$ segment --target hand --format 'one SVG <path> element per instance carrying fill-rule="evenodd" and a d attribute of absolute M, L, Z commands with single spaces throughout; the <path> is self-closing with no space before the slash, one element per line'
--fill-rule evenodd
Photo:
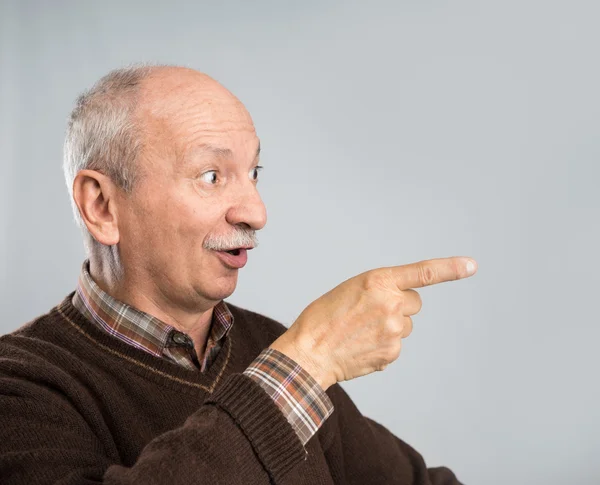
<path fill-rule="evenodd" d="M 310 304 L 287 331 L 270 346 L 287 355 L 302 367 L 325 389 L 336 383 L 385 369 L 389 364 L 397 359 L 401 350 L 401 339 L 407 337 L 412 331 L 412 316 L 421 310 L 421 300 L 419 294 L 413 289 L 468 277 L 476 272 L 476 262 L 469 258 L 454 257 L 428 260 L 402 266 L 380 268 L 368 271 L 345 281 Z"/>

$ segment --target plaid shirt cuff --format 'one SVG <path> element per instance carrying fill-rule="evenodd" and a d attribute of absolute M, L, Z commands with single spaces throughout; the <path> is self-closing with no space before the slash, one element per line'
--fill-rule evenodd
<path fill-rule="evenodd" d="M 334 407 L 330 399 L 321 387 L 305 370 L 284 354 L 274 349 L 267 348 L 256 358 L 243 373 L 257 382 L 275 402 L 295 431 L 304 446 L 318 430 L 324 421 L 332 414 Z"/>

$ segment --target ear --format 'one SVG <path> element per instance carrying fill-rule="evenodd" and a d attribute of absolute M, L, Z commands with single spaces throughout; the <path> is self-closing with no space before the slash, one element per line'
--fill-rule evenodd
<path fill-rule="evenodd" d="M 117 196 L 118 187 L 108 176 L 93 170 L 81 170 L 76 176 L 73 183 L 73 197 L 82 219 L 91 235 L 99 242 L 108 246 L 117 244 L 119 240 Z"/>

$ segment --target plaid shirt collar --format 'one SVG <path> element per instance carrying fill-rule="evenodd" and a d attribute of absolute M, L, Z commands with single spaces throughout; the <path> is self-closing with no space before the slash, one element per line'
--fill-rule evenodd
<path fill-rule="evenodd" d="M 82 267 L 73 301 L 74 306 L 91 321 L 97 324 L 110 334 L 133 346 L 159 357 L 170 357 L 169 347 L 172 343 L 172 337 L 174 333 L 181 333 L 175 328 L 148 314 L 115 299 L 102 290 L 93 280 L 89 272 L 89 260 L 85 260 Z M 230 330 L 234 322 L 234 317 L 223 300 L 214 307 L 212 321 L 206 348 L 205 360 L 211 357 L 210 349 L 216 347 L 215 351 L 221 347 L 221 342 Z M 204 362 L 202 369 L 206 368 L 208 362 Z"/>

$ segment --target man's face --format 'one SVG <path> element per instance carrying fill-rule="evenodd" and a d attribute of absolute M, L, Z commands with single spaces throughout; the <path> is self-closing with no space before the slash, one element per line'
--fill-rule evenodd
<path fill-rule="evenodd" d="M 182 70 L 168 70 L 149 79 L 143 87 L 138 112 L 145 134 L 144 146 L 138 164 L 141 176 L 132 193 L 119 201 L 120 250 L 127 278 L 151 286 L 150 297 L 164 299 L 182 308 L 196 309 L 201 305 L 212 304 L 229 296 L 235 289 L 239 269 L 235 268 L 210 247 L 220 249 L 255 245 L 254 233 L 266 224 L 266 209 L 257 190 L 259 142 L 251 118 L 240 102 L 216 82 L 194 71 Z"/>

